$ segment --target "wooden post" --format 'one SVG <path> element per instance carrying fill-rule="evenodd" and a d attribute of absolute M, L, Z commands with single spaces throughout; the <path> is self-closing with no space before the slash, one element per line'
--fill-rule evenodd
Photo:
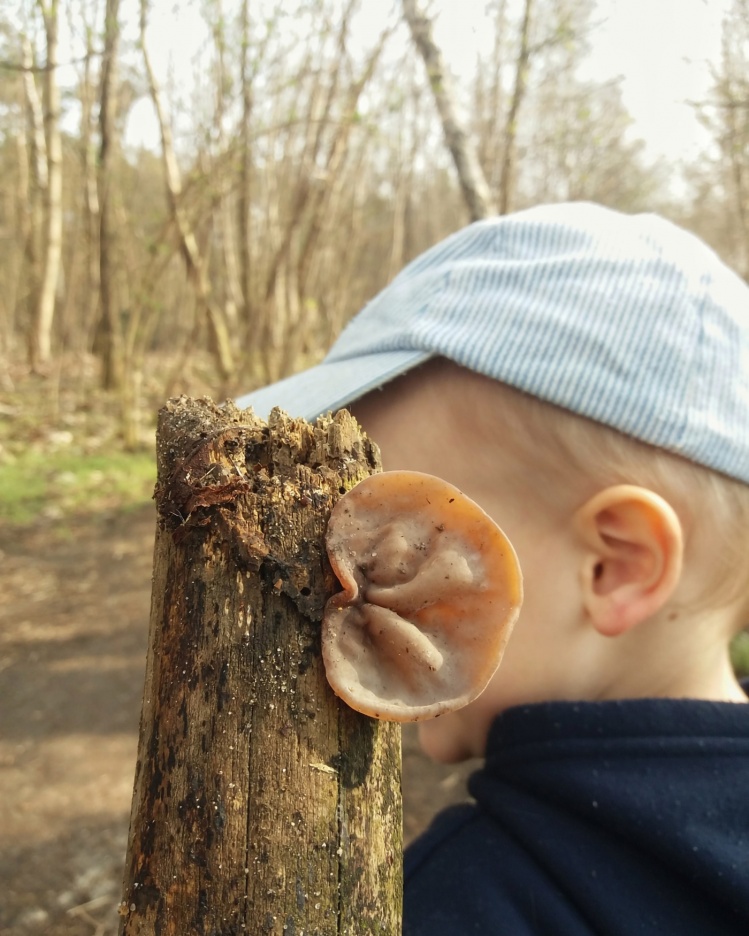
<path fill-rule="evenodd" d="M 232 406 L 180 397 L 161 410 L 157 438 L 158 476 L 156 495 L 158 513 L 149 647 L 120 928 L 122 936 L 273 934 L 280 936 L 400 934 L 402 890 L 401 857 L 400 726 L 368 719 L 339 702 L 326 683 L 320 652 L 320 622 L 325 601 L 336 588 L 322 540 L 329 511 L 340 495 L 379 467 L 379 454 L 346 411 L 308 424 L 274 410 L 268 424 Z"/>

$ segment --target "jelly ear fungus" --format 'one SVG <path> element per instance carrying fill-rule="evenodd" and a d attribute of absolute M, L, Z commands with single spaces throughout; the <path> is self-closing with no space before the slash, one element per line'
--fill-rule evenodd
<path fill-rule="evenodd" d="M 326 536 L 329 559 L 343 589 L 328 601 L 323 619 L 322 650 L 328 680 L 336 694 L 353 708 L 372 717 L 402 722 L 431 718 L 467 705 L 483 691 L 499 664 L 522 601 L 522 576 L 513 547 L 499 527 L 480 507 L 449 483 L 427 474 L 393 470 L 366 478 L 339 500 L 331 514 Z"/>

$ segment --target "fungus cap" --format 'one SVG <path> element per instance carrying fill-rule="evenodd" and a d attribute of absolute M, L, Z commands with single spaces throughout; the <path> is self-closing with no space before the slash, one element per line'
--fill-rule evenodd
<path fill-rule="evenodd" d="M 461 708 L 482 693 L 499 664 L 522 601 L 522 576 L 513 547 L 499 527 L 479 506 L 446 481 L 420 472 L 392 471 L 368 477 L 341 498 L 331 513 L 325 540 L 331 564 L 343 588 L 326 604 L 322 630 L 322 650 L 328 680 L 335 693 L 353 708 L 372 717 L 397 721 L 419 721 Z"/>

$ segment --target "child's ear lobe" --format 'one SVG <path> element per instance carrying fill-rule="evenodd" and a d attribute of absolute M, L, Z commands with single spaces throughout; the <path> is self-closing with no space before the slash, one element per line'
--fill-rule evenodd
<path fill-rule="evenodd" d="M 596 630 L 606 636 L 618 636 L 657 613 L 670 598 L 680 578 L 683 558 L 683 533 L 680 521 L 672 507 L 660 496 L 646 489 L 628 485 L 617 485 L 601 491 L 580 508 L 575 515 L 575 524 L 584 544 L 584 555 L 581 573 L 583 604 Z"/>

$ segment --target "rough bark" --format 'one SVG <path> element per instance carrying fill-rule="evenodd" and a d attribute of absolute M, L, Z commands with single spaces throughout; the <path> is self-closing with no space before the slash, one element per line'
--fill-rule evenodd
<path fill-rule="evenodd" d="M 267 425 L 248 412 L 183 398 L 169 403 L 160 414 L 158 437 L 157 529 L 150 636 L 122 913 L 121 936 L 156 934 L 344 934 L 400 934 L 401 876 L 400 734 L 398 725 L 370 720 L 339 703 L 326 682 L 320 655 L 320 622 L 323 605 L 336 586 L 322 544 L 327 515 L 341 493 L 378 468 L 378 453 L 345 411 L 311 425 L 274 410 Z"/>
<path fill-rule="evenodd" d="M 424 62 L 432 91 L 442 124 L 445 139 L 455 165 L 464 199 L 472 221 L 483 219 L 495 213 L 489 188 L 482 170 L 472 141 L 464 129 L 458 116 L 454 93 L 448 71 L 439 48 L 433 40 L 432 25 L 428 17 L 419 6 L 418 0 L 403 0 L 403 10 L 414 42 Z"/>

